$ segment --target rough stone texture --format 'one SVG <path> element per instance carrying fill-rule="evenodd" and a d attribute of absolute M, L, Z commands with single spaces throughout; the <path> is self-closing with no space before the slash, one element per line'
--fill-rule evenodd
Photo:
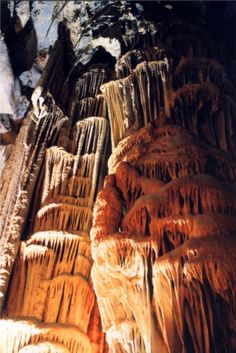
<path fill-rule="evenodd" d="M 159 128 L 150 125 L 120 142 L 110 158 L 110 175 L 106 178 L 105 188 L 99 193 L 94 209 L 93 225 L 91 235 L 93 242 L 92 251 L 95 262 L 92 277 L 97 296 L 103 325 L 111 351 L 132 352 L 233 352 L 235 348 L 235 313 L 234 309 L 235 277 L 235 221 L 236 206 L 235 202 L 236 190 L 231 184 L 235 182 L 235 160 L 230 157 L 232 164 L 228 169 L 234 172 L 222 175 L 222 168 L 216 166 L 222 157 L 225 163 L 225 154 L 199 140 L 184 129 L 171 125 Z M 218 332 L 221 332 L 221 342 L 218 341 Z M 134 345 L 127 345 L 130 339 Z"/>
<path fill-rule="evenodd" d="M 78 99 L 75 95 L 75 101 L 82 113 L 76 112 L 72 121 L 58 105 L 55 100 L 59 94 L 54 75 L 61 75 L 57 82 L 64 86 L 66 76 L 64 54 L 69 43 L 66 29 L 63 27 L 51 57 L 32 97 L 32 104 L 15 141 L 15 145 L 2 173 L 1 184 L 1 306 L 4 302 L 2 313 L 4 318 L 0 322 L 2 335 L 0 346 L 8 352 L 25 351 L 54 352 L 107 352 L 107 347 L 101 325 L 97 304 L 90 276 L 92 263 L 89 233 L 92 222 L 92 209 L 95 198 L 106 171 L 106 161 L 109 144 L 109 125 L 102 108 L 96 111 L 101 99 L 90 97 L 91 92 L 85 90 L 86 78 L 83 86 L 78 87 Z M 92 104 L 83 105 L 80 93 L 81 88 L 88 99 L 99 101 L 92 109 Z"/>
<path fill-rule="evenodd" d="M 13 137 L 8 131 L 2 131 L 7 145 L 15 144 L 2 172 L 1 185 L 1 264 L 0 273 L 2 317 L 0 321 L 0 351 L 4 353 L 23 352 L 55 353 L 59 352 L 126 353 L 233 353 L 236 349 L 235 293 L 236 179 L 236 143 L 235 89 L 224 68 L 227 63 L 222 46 L 211 38 L 198 23 L 206 9 L 203 3 L 186 5 L 191 17 L 184 20 L 181 16 L 181 4 L 103 1 L 59 2 L 55 5 L 52 22 L 62 20 L 58 27 L 58 38 L 31 98 L 31 105 L 19 131 L 15 128 Z M 21 33 L 33 14 L 27 2 L 19 2 L 16 7 L 15 31 Z"/>

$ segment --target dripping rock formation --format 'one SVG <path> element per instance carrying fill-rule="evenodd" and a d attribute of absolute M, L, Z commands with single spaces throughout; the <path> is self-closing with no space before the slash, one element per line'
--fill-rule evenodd
<path fill-rule="evenodd" d="M 4 8 L 7 14 L 0 44 L 4 49 L 5 58 L 2 63 L 7 77 L 5 95 L 6 110 L 1 115 L 0 133 L 4 164 L 1 176 L 0 269 L 0 353 L 212 353 L 234 353 L 236 348 L 236 126 L 235 49 L 216 28 L 219 16 L 208 2 L 108 1 L 85 1 L 35 2 L 16 1 Z M 35 63 L 42 68 L 40 78 L 31 90 L 30 103 L 20 120 L 16 107 L 11 105 L 16 83 L 23 70 L 29 70 Z M 43 42 L 38 31 L 41 27 L 36 12 L 40 13 L 44 5 L 52 12 L 52 21 L 47 30 L 52 48 L 45 49 L 47 58 L 39 65 Z M 55 21 L 58 25 L 58 36 L 55 42 L 50 37 L 50 30 L 55 31 Z M 20 44 L 25 60 L 15 56 Z M 228 7 L 220 3 L 221 8 L 227 16 Z M 225 31 L 232 27 L 226 22 Z M 20 85 L 20 96 L 25 92 Z"/>

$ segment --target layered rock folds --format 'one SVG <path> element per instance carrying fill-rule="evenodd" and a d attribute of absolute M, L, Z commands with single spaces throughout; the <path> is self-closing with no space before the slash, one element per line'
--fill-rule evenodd
<path fill-rule="evenodd" d="M 94 261 L 92 277 L 98 301 L 103 326 L 111 352 L 150 352 L 158 353 L 199 352 L 233 352 L 236 348 L 235 337 L 235 257 L 234 253 L 236 220 L 235 187 L 236 170 L 235 157 L 235 90 L 220 64 L 213 59 L 186 53 L 176 66 L 171 60 L 166 50 L 154 48 L 144 52 L 132 51 L 124 55 L 117 64 L 116 71 L 119 79 L 101 86 L 107 102 L 113 140 L 113 151 L 108 163 L 109 173 L 105 180 L 105 185 L 98 195 L 94 208 L 93 225 L 90 234 L 92 241 L 92 254 Z"/>
<path fill-rule="evenodd" d="M 0 187 L 1 199 L 0 247 L 1 251 L 0 292 L 2 311 L 0 343 L 7 353 L 19 352 L 62 353 L 173 353 L 233 353 L 236 349 L 235 255 L 236 239 L 236 137 L 235 89 L 222 66 L 222 53 L 202 30 L 191 24 L 176 20 L 170 14 L 171 23 L 156 23 L 145 19 L 143 6 L 126 2 L 102 2 L 81 2 L 79 24 L 84 27 L 79 42 L 72 45 L 68 28 L 63 23 L 59 25 L 59 36 L 42 75 L 32 96 L 32 103 L 4 168 Z M 95 42 L 101 43 L 101 38 L 106 38 L 106 42 L 118 43 L 120 56 L 113 57 L 108 45 L 96 47 Z M 89 39 L 96 37 L 92 48 Z M 70 17 L 70 29 L 74 23 Z"/>
<path fill-rule="evenodd" d="M 103 176 L 109 136 L 108 123 L 106 119 L 101 117 L 90 117 L 73 124 L 56 105 L 49 92 L 43 103 L 43 115 L 34 110 L 30 113 L 31 135 L 27 136 L 26 142 L 22 142 L 18 136 L 18 146 L 23 151 L 22 162 L 25 167 L 24 174 L 20 176 L 19 193 L 25 197 L 20 201 L 18 194 L 12 203 L 14 221 L 18 221 L 14 231 L 9 231 L 8 221 L 9 213 L 6 217 L 3 232 L 12 242 L 12 253 L 19 251 L 14 265 L 3 312 L 4 318 L 1 322 L 3 335 L 1 344 L 5 344 L 8 352 L 36 350 L 46 352 L 102 352 L 106 350 L 104 335 L 101 331 L 101 327 L 97 304 L 90 277 L 92 263 L 89 234 L 92 221 L 92 209 L 95 197 Z M 44 124 L 52 124 L 56 116 L 59 124 L 54 123 L 50 138 L 45 137 Z M 12 264 L 6 254 L 6 266 L 2 284 L 6 285 L 8 277 L 6 272 L 11 269 Z M 37 178 L 33 193 L 29 194 L 27 187 Z M 18 241 L 23 231 L 26 240 Z M 35 135 L 42 138 L 33 142 Z M 25 217 L 27 211 L 29 215 L 27 223 Z M 40 114 L 37 120 L 34 114 Z M 9 337 L 5 343 L 4 337 Z M 29 167 L 34 169 L 34 174 Z M 8 187 L 3 184 L 3 189 Z M 27 209 L 30 202 L 31 208 Z M 30 184 L 29 178 L 33 178 Z"/>

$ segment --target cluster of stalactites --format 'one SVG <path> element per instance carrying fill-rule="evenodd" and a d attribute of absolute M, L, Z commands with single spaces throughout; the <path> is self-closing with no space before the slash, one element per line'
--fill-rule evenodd
<path fill-rule="evenodd" d="M 108 143 L 107 122 L 104 118 L 92 117 L 78 122 L 75 126 L 67 129 L 61 129 L 58 139 L 59 146 L 54 146 L 47 149 L 44 163 L 43 186 L 39 185 L 38 193 L 41 197 L 40 205 L 35 218 L 33 227 L 33 231 L 50 230 L 76 230 L 87 231 L 90 229 L 92 216 L 92 207 L 96 191 L 103 174 L 98 172 L 103 169 L 105 156 Z"/>
<path fill-rule="evenodd" d="M 92 277 L 101 315 L 102 322 L 111 352 L 154 352 L 179 353 L 183 351 L 198 353 L 223 352 L 232 353 L 236 347 L 233 337 L 236 333 L 234 288 L 236 259 L 233 250 L 235 246 L 235 237 L 236 193 L 235 189 L 236 167 L 234 158 L 201 140 L 181 127 L 171 125 L 160 128 L 150 125 L 122 140 L 114 150 L 109 162 L 110 175 L 106 177 L 105 185 L 98 195 L 94 208 L 93 225 L 90 235 L 92 239 L 92 254 L 94 262 Z M 216 332 L 220 332 L 220 343 Z"/>
<path fill-rule="evenodd" d="M 7 332 L 9 342 L 7 344 L 2 336 L 1 345 L 6 343 L 6 352 L 36 350 L 40 349 L 49 352 L 67 351 L 76 353 L 83 352 L 103 353 L 107 350 L 104 335 L 101 330 L 101 324 L 94 292 L 91 284 L 90 273 L 92 261 L 90 251 L 90 243 L 88 234 L 92 220 L 92 206 L 104 173 L 105 163 L 109 137 L 107 120 L 101 117 L 90 117 L 73 124 L 56 105 L 49 93 L 45 98 L 39 95 L 38 100 L 41 105 L 38 110 L 34 108 L 29 116 L 30 128 L 25 139 L 18 142 L 19 146 L 28 144 L 27 157 L 33 163 L 32 167 L 37 170 L 37 183 L 34 191 L 37 196 L 31 204 L 30 219 L 27 224 L 30 234 L 25 234 L 28 240 L 21 241 L 18 255 L 15 262 L 4 308 L 5 320 L 0 323 Z M 26 173 L 22 177 L 21 186 L 28 185 L 26 178 L 33 178 L 33 171 L 26 169 Z M 31 140 L 34 133 L 38 137 L 34 145 Z M 28 195 L 24 193 L 25 203 Z M 26 163 L 26 167 L 30 168 L 31 164 Z M 24 329 L 28 332 L 26 338 Z M 12 332 L 7 331 L 12 327 Z M 73 335 L 69 333 L 71 328 Z"/>
<path fill-rule="evenodd" d="M 215 60 L 186 54 L 175 68 L 170 56 L 170 49 L 161 46 L 142 50 L 133 50 L 128 52 L 119 59 L 116 65 L 116 73 L 117 79 L 100 86 L 107 103 L 112 135 L 113 148 L 126 136 L 154 121 L 159 127 L 171 123 L 185 128 L 206 140 L 221 150 L 236 154 L 235 143 L 236 125 L 235 106 L 236 92 L 222 66 Z"/>
<path fill-rule="evenodd" d="M 54 101 L 48 96 L 47 109 L 47 113 L 37 126 L 31 118 L 35 115 L 32 111 L 28 113 L 26 120 L 17 137 L 15 144 L 16 146 L 6 164 L 1 177 L 1 223 L 0 227 L 1 235 L 1 265 L 2 269 L 1 276 L 1 300 L 3 300 L 8 281 L 17 252 L 20 238 L 27 216 L 32 196 L 32 192 L 34 188 L 42 166 L 47 146 L 53 143 L 58 136 L 58 132 L 63 126 L 66 120 L 61 110 L 56 106 Z"/>
<path fill-rule="evenodd" d="M 127 7 L 121 22 L 132 21 L 132 31 L 125 25 L 121 37 L 124 51 L 143 45 L 145 50 L 132 50 L 119 59 L 115 67 L 116 81 L 109 81 L 105 65 L 85 66 L 70 88 L 69 72 L 64 71 L 65 62 L 70 60 L 61 40 L 57 44 L 32 98 L 33 110 L 30 114 L 32 120 L 26 131 L 22 130 L 10 163 L 18 168 L 8 187 L 6 182 L 13 171 L 11 167 L 4 175 L 4 206 L 3 241 L 8 245 L 4 252 L 3 281 L 5 286 L 28 212 L 28 205 L 32 205 L 26 229 L 31 229 L 26 241 L 22 241 L 13 272 L 5 308 L 6 319 L 0 322 L 3 328 L 2 343 L 9 353 L 20 351 L 70 352 L 74 353 L 93 352 L 104 353 L 107 349 L 101 329 L 98 308 L 90 280 L 91 260 L 88 233 L 92 223 L 92 207 L 97 191 L 102 183 L 109 140 L 107 114 L 110 120 L 113 152 L 109 165 L 110 172 L 95 204 L 91 236 L 93 243 L 92 252 L 95 263 L 92 276 L 104 329 L 112 353 L 160 353 L 201 352 L 232 353 L 236 348 L 233 339 L 235 332 L 234 272 L 235 256 L 235 189 L 226 183 L 235 184 L 236 172 L 235 162 L 230 153 L 235 155 L 235 92 L 223 70 L 217 62 L 203 58 L 212 50 L 203 37 L 199 39 L 191 26 L 175 23 L 161 36 L 154 23 L 136 20 Z M 176 60 L 184 56 L 175 70 L 169 52 L 173 52 Z M 70 118 L 66 117 L 48 92 L 50 92 Z M 31 203 L 31 195 L 37 195 L 37 200 Z M 156 46 L 161 37 L 165 44 Z M 14 197 L 6 196 L 16 189 Z M 215 336 L 220 332 L 220 340 Z"/>
<path fill-rule="evenodd" d="M 161 61 L 166 60 L 169 55 L 168 54 L 165 48 L 163 48 L 159 46 L 160 47 L 152 47 L 148 49 L 144 50 L 139 50 L 135 49 L 131 51 L 129 51 L 118 60 L 115 67 L 116 74 L 116 78 L 121 79 L 126 77 L 130 75 L 137 66 L 139 64 L 143 62 Z"/>
<path fill-rule="evenodd" d="M 99 94 L 101 85 L 107 81 L 107 74 L 105 68 L 91 68 L 89 71 L 81 75 L 75 82 L 72 94 L 72 98 L 69 106 L 68 113 L 72 120 L 75 121 L 81 120 L 90 116 L 97 116 L 106 118 L 107 114 L 107 106 L 103 96 Z"/>
<path fill-rule="evenodd" d="M 95 298 L 93 291 L 88 283 L 90 274 L 91 264 L 90 246 L 88 236 L 56 231 L 46 231 L 33 234 L 29 241 L 22 242 L 20 251 L 19 258 L 13 272 L 14 280 L 11 285 L 6 305 L 6 313 L 9 318 L 29 317 L 33 317 L 40 321 L 47 323 L 56 323 L 76 325 L 83 333 L 87 334 L 89 324 L 91 316 L 91 312 L 94 306 Z"/>
<path fill-rule="evenodd" d="M 108 106 L 108 110 L 112 133 L 112 142 L 114 148 L 122 138 L 133 130 L 136 130 L 152 121 L 159 119 L 164 113 L 167 117 L 169 114 L 168 79 L 168 61 L 163 59 L 162 61 L 142 62 L 138 65 L 128 77 L 118 80 L 109 82 L 101 87 L 101 89 L 106 99 Z"/>
<path fill-rule="evenodd" d="M 1 343 L 6 352 L 19 352 L 24 353 L 29 352 L 58 353 L 86 353 L 84 352 L 92 353 L 92 346 L 88 337 L 75 327 L 70 325 L 65 326 L 53 324 L 47 324 L 39 322 L 36 320 L 32 319 L 30 320 L 1 320 L 0 325 L 2 334 L 1 337 Z M 11 340 L 9 340 L 9 335 L 11 335 Z M 21 335 L 23 331 L 25 335 Z"/>

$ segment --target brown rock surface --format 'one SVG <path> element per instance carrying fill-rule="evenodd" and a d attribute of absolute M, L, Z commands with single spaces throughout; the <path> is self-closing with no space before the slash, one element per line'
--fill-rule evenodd
<path fill-rule="evenodd" d="M 89 234 L 92 221 L 92 209 L 98 188 L 103 179 L 109 135 L 107 120 L 100 116 L 89 116 L 90 106 L 84 107 L 85 119 L 73 123 L 56 104 L 50 92 L 42 94 L 43 90 L 39 86 L 33 99 L 34 107 L 32 107 L 17 138 L 13 152 L 3 172 L 2 187 L 2 237 L 3 251 L 1 271 L 1 295 L 4 296 L 8 285 L 3 311 L 4 319 L 0 321 L 1 329 L 1 347 L 6 347 L 7 352 L 27 352 L 31 351 L 48 352 L 106 352 L 107 348 L 101 328 L 100 318 L 90 276 L 92 263 Z M 12 274 L 10 281 L 8 276 Z"/>
<path fill-rule="evenodd" d="M 173 93 L 174 99 L 170 104 L 173 123 L 181 126 L 167 125 L 158 128 L 158 118 L 144 128 L 120 141 L 110 158 L 108 165 L 110 174 L 103 190 L 99 193 L 94 209 L 93 226 L 90 233 L 93 241 L 92 252 L 94 260 L 92 275 L 103 324 L 111 351 L 118 352 L 231 352 L 236 348 L 234 340 L 235 328 L 234 294 L 235 290 L 235 227 L 236 223 L 235 184 L 235 160 L 232 155 L 234 151 L 228 143 L 232 131 L 221 128 L 222 124 L 226 126 L 234 126 L 234 122 L 228 124 L 219 110 L 225 112 L 225 102 L 230 102 L 229 98 L 220 98 L 220 90 L 201 75 L 203 83 L 187 84 Z M 198 109 L 203 110 L 206 103 L 205 121 L 198 117 Z M 215 113 L 222 117 L 215 116 L 217 123 L 211 120 Z M 217 332 L 221 332 L 221 342 L 218 341 Z M 203 66 L 208 62 L 203 60 L 198 64 Z M 234 121 L 234 116 L 226 116 Z M 193 133 L 188 132 L 185 127 Z"/>
<path fill-rule="evenodd" d="M 101 315 L 103 328 L 107 334 L 107 340 L 111 350 L 115 352 L 233 352 L 235 345 L 234 339 L 235 329 L 234 295 L 235 291 L 235 252 L 236 200 L 235 179 L 235 172 L 223 175 L 217 165 L 223 157 L 225 163 L 225 153 L 201 141 L 183 129 L 168 125 L 162 128 L 147 126 L 119 143 L 112 156 L 109 163 L 111 174 L 104 188 L 98 195 L 94 210 L 93 225 L 91 232 L 94 264 L 92 275 Z M 234 170 L 236 162 L 228 155 Z M 221 342 L 218 341 L 217 332 L 221 332 Z M 110 194 L 109 202 L 103 202 Z M 112 185 L 112 194 L 109 180 L 113 180 Z"/>

